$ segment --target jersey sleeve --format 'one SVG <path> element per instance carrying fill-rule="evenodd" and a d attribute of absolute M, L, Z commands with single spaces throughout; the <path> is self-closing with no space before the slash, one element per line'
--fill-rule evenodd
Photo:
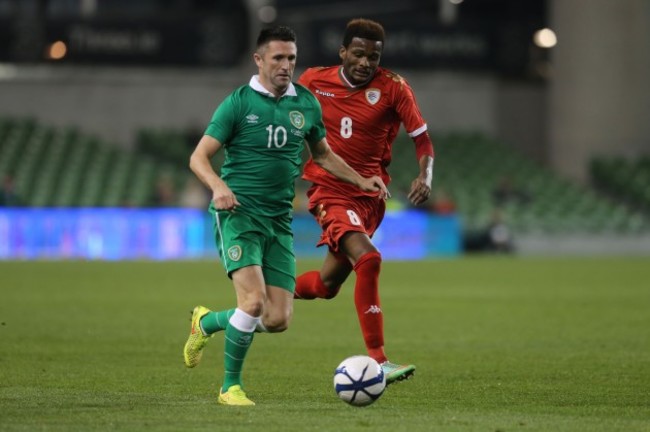
<path fill-rule="evenodd" d="M 225 145 L 229 142 L 235 128 L 236 99 L 234 93 L 228 96 L 217 108 L 213 114 L 211 121 L 206 129 L 205 134 L 217 139 L 221 143 Z"/>
<path fill-rule="evenodd" d="M 396 93 L 396 110 L 408 134 L 412 139 L 427 131 L 427 126 L 422 116 L 416 101 L 415 96 L 410 86 L 406 81 L 402 79 L 399 87 Z"/>
<path fill-rule="evenodd" d="M 312 116 L 310 123 L 312 126 L 305 136 L 305 140 L 311 144 L 321 141 L 326 135 L 326 130 L 322 116 L 322 108 L 319 101 L 317 99 L 309 90 L 305 89 L 305 98 L 308 99 L 311 106 L 310 112 Z"/>
<path fill-rule="evenodd" d="M 308 89 L 313 75 L 312 72 L 313 68 L 308 68 L 302 73 L 297 82 Z"/>
<path fill-rule="evenodd" d="M 434 153 L 433 144 L 427 132 L 427 126 L 421 114 L 415 98 L 414 92 L 408 83 L 403 78 L 397 95 L 396 109 L 409 136 L 414 141 L 416 149 L 416 156 L 418 161 L 425 155 L 433 157 Z"/>

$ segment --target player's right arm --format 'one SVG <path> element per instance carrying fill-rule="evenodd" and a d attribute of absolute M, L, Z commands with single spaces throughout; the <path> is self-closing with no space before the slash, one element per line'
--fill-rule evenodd
<path fill-rule="evenodd" d="M 380 176 L 363 177 L 346 163 L 340 156 L 334 153 L 324 137 L 315 143 L 309 143 L 309 149 L 311 153 L 313 161 L 319 166 L 338 178 L 344 181 L 355 185 L 365 192 L 378 192 L 379 199 L 386 199 L 391 196 Z"/>
<path fill-rule="evenodd" d="M 221 142 L 209 135 L 204 135 L 200 140 L 193 152 L 190 158 L 190 168 L 193 172 L 212 192 L 212 200 L 217 210 L 232 210 L 240 205 L 235 195 L 225 183 L 212 168 L 211 159 L 222 146 Z"/>

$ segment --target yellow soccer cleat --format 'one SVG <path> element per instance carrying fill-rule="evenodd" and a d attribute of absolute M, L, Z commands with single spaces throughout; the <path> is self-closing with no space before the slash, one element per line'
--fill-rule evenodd
<path fill-rule="evenodd" d="M 382 369 L 386 378 L 386 385 L 389 385 L 395 382 L 404 380 L 410 378 L 414 374 L 415 370 L 415 365 L 401 365 L 393 363 L 387 361 L 381 364 Z"/>
<path fill-rule="evenodd" d="M 210 310 L 202 306 L 197 306 L 193 309 L 191 321 L 191 329 L 190 334 L 184 346 L 183 353 L 185 366 L 189 368 L 195 367 L 200 361 L 202 357 L 202 350 L 212 335 L 207 336 L 203 334 L 200 325 L 200 321 L 203 316 L 210 312 Z"/>
<path fill-rule="evenodd" d="M 220 390 L 220 394 L 218 399 L 218 403 L 223 405 L 238 406 L 252 406 L 256 404 L 248 398 L 243 390 L 240 385 L 232 385 L 225 393 Z"/>

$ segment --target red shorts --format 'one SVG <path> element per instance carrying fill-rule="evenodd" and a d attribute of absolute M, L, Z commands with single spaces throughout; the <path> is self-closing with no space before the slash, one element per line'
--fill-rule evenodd
<path fill-rule="evenodd" d="M 307 193 L 309 200 L 309 211 L 314 215 L 322 230 L 321 238 L 316 246 L 327 245 L 334 252 L 339 252 L 339 240 L 348 232 L 362 232 L 372 237 L 383 219 L 385 211 L 385 201 L 377 197 L 361 196 L 344 196 L 334 190 L 312 185 Z M 325 214 L 322 218 L 318 213 L 318 207 L 322 203 Z"/>

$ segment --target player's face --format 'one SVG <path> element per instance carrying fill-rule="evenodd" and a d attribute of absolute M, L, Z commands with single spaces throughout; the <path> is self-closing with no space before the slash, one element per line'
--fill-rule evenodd
<path fill-rule="evenodd" d="M 342 62 L 343 70 L 348 80 L 353 84 L 362 84 L 372 79 L 379 64 L 383 46 L 382 41 L 376 41 L 354 37 L 348 47 L 341 47 L 339 53 Z"/>
<path fill-rule="evenodd" d="M 287 89 L 291 82 L 295 67 L 297 55 L 297 47 L 294 42 L 276 41 L 271 41 L 254 54 L 254 58 L 259 70 L 260 83 L 268 90 L 278 96 L 282 95 Z"/>

